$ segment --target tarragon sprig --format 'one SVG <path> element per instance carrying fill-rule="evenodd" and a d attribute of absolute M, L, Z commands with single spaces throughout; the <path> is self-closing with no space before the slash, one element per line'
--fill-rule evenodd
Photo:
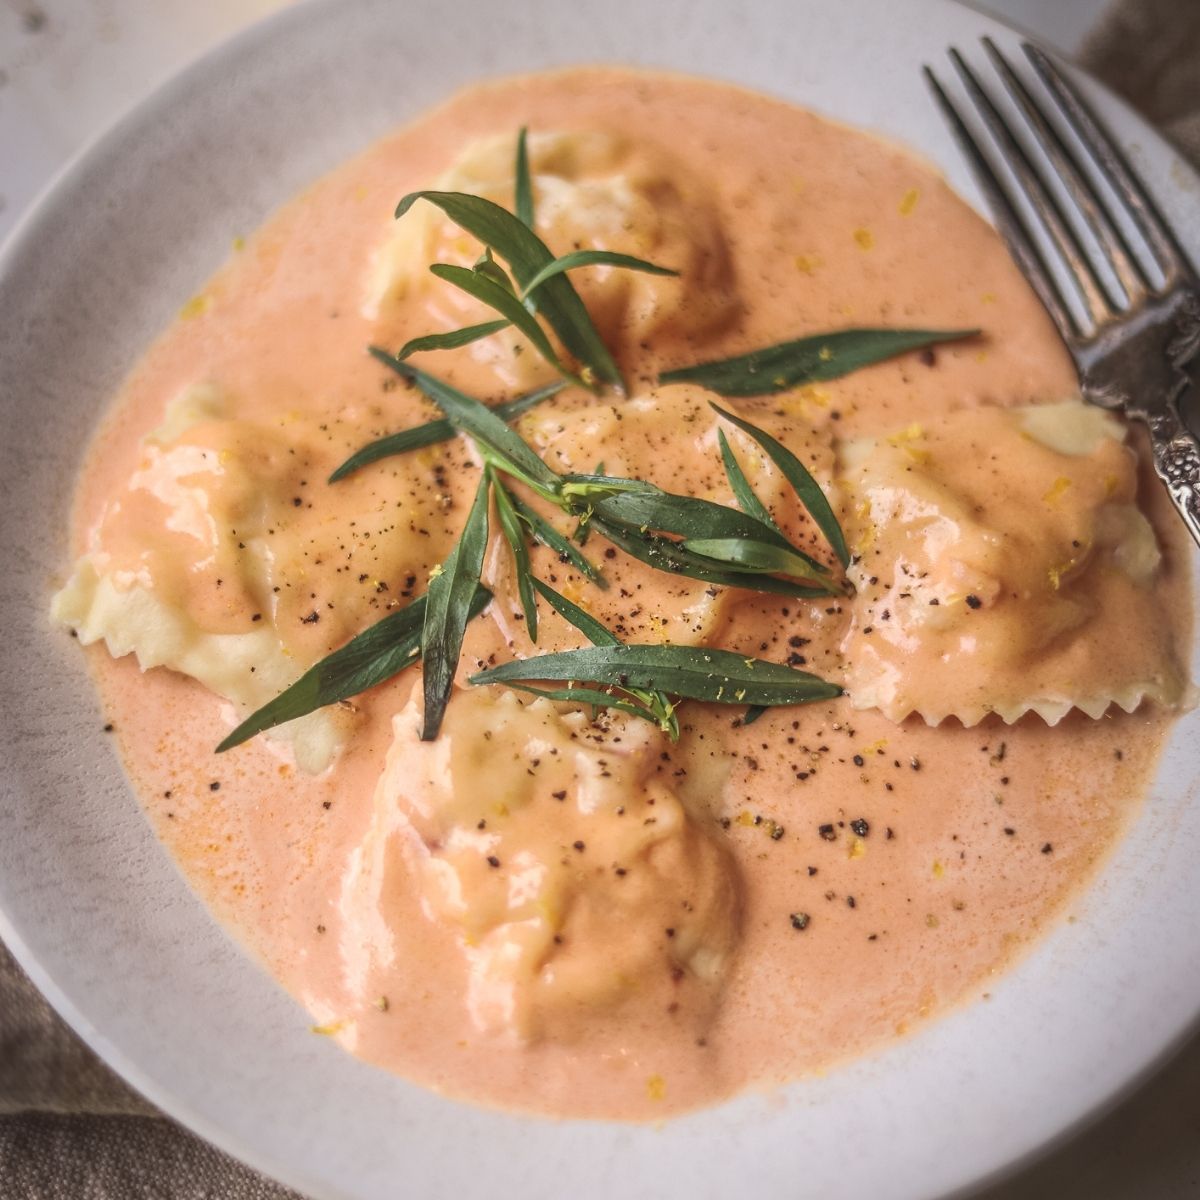
<path fill-rule="evenodd" d="M 467 623 L 492 597 L 480 581 L 487 542 L 489 504 L 495 502 L 499 527 L 512 552 L 519 596 L 531 641 L 538 640 L 537 595 L 593 642 L 592 647 L 503 664 L 470 677 L 473 684 L 501 683 L 553 699 L 613 708 L 652 720 L 672 738 L 679 734 L 674 705 L 682 698 L 747 706 L 746 724 L 770 706 L 834 698 L 841 689 L 806 672 L 721 650 L 670 645 L 624 645 L 601 623 L 533 575 L 527 536 L 546 545 L 591 581 L 603 585 L 603 577 L 575 545 L 507 486 L 503 474 L 578 521 L 578 541 L 594 530 L 636 558 L 662 570 L 719 585 L 799 596 L 830 595 L 842 590 L 827 566 L 792 543 L 754 492 L 723 431 L 718 434 L 722 461 L 739 509 L 666 492 L 649 482 L 606 475 L 558 475 L 506 422 L 563 387 L 562 382 L 491 409 L 404 361 L 414 353 L 461 347 L 514 326 L 567 381 L 624 391 L 621 373 L 567 276 L 572 270 L 601 265 L 667 275 L 675 272 L 647 261 L 609 251 L 578 249 L 556 258 L 536 233 L 526 129 L 517 138 L 513 213 L 480 197 L 448 191 L 413 191 L 395 209 L 398 220 L 420 199 L 435 205 L 486 247 L 472 268 L 434 263 L 432 272 L 497 311 L 498 319 L 409 340 L 395 356 L 373 346 L 369 352 L 422 391 L 445 414 L 443 419 L 378 439 L 356 452 L 332 474 L 330 483 L 390 455 L 433 444 L 459 432 L 473 439 L 485 467 L 463 531 L 446 561 L 432 573 L 427 594 L 372 626 L 305 672 L 296 683 L 242 722 L 217 748 L 226 751 L 260 732 L 380 684 L 424 657 L 424 740 L 437 736 L 451 691 Z M 660 383 L 692 382 L 725 396 L 763 395 L 840 375 L 906 351 L 974 335 L 979 331 L 846 330 L 794 340 L 747 354 L 663 373 Z M 824 493 L 800 460 L 768 433 L 714 404 L 717 413 L 759 444 L 790 484 L 844 567 L 849 562 L 844 537 Z M 541 317 L 579 367 L 578 374 L 564 363 L 537 318 Z M 538 688 L 535 682 L 565 682 L 563 689 Z"/>
<path fill-rule="evenodd" d="M 721 584 L 792 595 L 827 595 L 837 590 L 827 568 L 790 544 L 755 496 L 759 511 L 743 512 L 699 498 L 673 495 L 645 481 L 602 474 L 558 475 L 506 422 L 518 404 L 526 406 L 543 397 L 536 394 L 495 410 L 375 347 L 374 356 L 404 377 L 442 409 L 445 419 L 374 442 L 342 465 L 335 479 L 396 450 L 432 444 L 450 430 L 471 436 L 484 462 L 483 476 L 461 537 L 443 565 L 432 573 L 427 595 L 376 625 L 310 669 L 296 684 L 245 720 L 218 748 L 227 750 L 262 731 L 378 684 L 425 657 L 423 739 L 436 737 L 448 701 L 467 621 L 491 598 L 480 582 L 488 531 L 488 497 L 495 501 L 500 529 L 512 550 L 523 614 L 532 641 L 538 637 L 537 594 L 593 641 L 613 649 L 621 643 L 598 622 L 533 575 L 524 532 L 546 545 L 593 582 L 603 582 L 599 571 L 573 544 L 534 509 L 511 492 L 500 476 L 509 476 L 648 564 L 670 572 Z M 699 670 L 695 680 L 708 679 L 709 650 L 673 646 L 671 685 L 581 676 L 575 682 L 599 683 L 610 691 L 566 697 L 637 713 L 677 736 L 672 697 L 710 699 L 714 690 L 706 684 L 689 685 L 680 670 L 690 662 Z M 804 702 L 816 677 L 792 671 L 792 702 Z M 721 410 L 772 453 L 767 434 Z M 734 490 L 752 510 L 750 485 L 742 477 Z M 805 585 L 774 576 L 780 570 L 800 575 Z M 756 705 L 773 701 L 739 698 L 734 702 Z"/>
<path fill-rule="evenodd" d="M 334 483 L 381 459 L 402 454 L 452 439 L 458 431 L 446 419 L 442 418 L 374 440 L 356 451 L 329 476 L 328 483 Z M 498 406 L 493 410 L 499 418 L 507 422 L 513 420 L 524 412 L 561 391 L 566 385 L 566 380 L 559 380 Z"/>
<path fill-rule="evenodd" d="M 513 213 L 484 198 L 467 193 L 428 190 L 406 194 L 396 208 L 395 217 L 400 220 L 419 199 L 432 203 L 485 246 L 485 252 L 472 269 L 434 263 L 429 270 L 500 313 L 500 319 L 445 333 L 425 335 L 407 342 L 396 357 L 403 359 L 419 351 L 459 348 L 513 325 L 562 376 L 595 390 L 607 385 L 624 392 L 620 370 L 566 274 L 573 270 L 600 265 L 667 276 L 677 275 L 676 271 L 627 254 L 595 249 L 578 249 L 556 258 L 535 231 L 534 198 L 526 128 L 522 127 L 517 137 Z M 565 366 L 536 318 L 542 316 L 568 352 L 581 365 L 578 375 Z M 495 262 L 496 255 L 508 262 L 513 279 Z"/>
<path fill-rule="evenodd" d="M 944 330 L 864 329 L 841 330 L 787 341 L 730 358 L 710 361 L 661 373 L 659 384 L 694 383 L 725 397 L 750 397 L 775 394 L 801 385 L 835 379 L 865 367 L 910 351 L 979 335 L 980 329 Z"/>
<path fill-rule="evenodd" d="M 844 588 L 832 578 L 829 568 L 788 541 L 778 528 L 740 510 L 700 498 L 669 493 L 646 481 L 598 474 L 560 475 L 547 466 L 534 450 L 491 409 L 434 377 L 373 346 L 372 355 L 411 382 L 441 408 L 450 424 L 473 439 L 485 461 L 531 488 L 538 496 L 583 522 L 638 559 L 662 570 L 719 585 L 800 597 L 843 594 Z"/>
<path fill-rule="evenodd" d="M 406 194 L 396 208 L 396 218 L 402 218 L 419 199 L 437 206 L 457 224 L 506 261 L 518 285 L 524 288 L 545 268 L 555 261 L 555 257 L 533 230 L 507 210 L 487 199 L 465 193 L 426 190 Z M 625 391 L 621 373 L 611 353 L 605 345 L 575 289 L 564 273 L 546 279 L 538 289 L 536 307 L 569 353 L 580 363 L 587 379 Z"/>
<path fill-rule="evenodd" d="M 471 684 L 525 684 L 529 681 L 588 683 L 626 689 L 653 689 L 681 697 L 729 705 L 779 706 L 831 699 L 840 695 L 843 689 L 806 672 L 724 650 L 661 644 L 629 644 L 596 646 L 508 662 L 470 676 Z"/>
<path fill-rule="evenodd" d="M 596 707 L 616 708 L 653 722 L 674 741 L 678 739 L 680 730 L 675 710 L 678 705 L 662 690 L 631 687 L 621 683 L 611 685 L 604 691 L 589 689 L 538 689 L 523 683 L 513 683 L 514 687 L 546 698 L 587 704 Z M 623 644 L 607 627 L 541 580 L 534 580 L 533 586 L 561 616 L 581 632 L 596 646 L 618 646 Z"/>
<path fill-rule="evenodd" d="M 490 479 L 500 529 L 510 548 L 522 611 L 530 641 L 536 644 L 538 639 L 538 615 L 534 588 L 536 582 L 533 575 L 526 532 L 522 525 L 515 501 L 492 466 L 486 469 Z"/>
<path fill-rule="evenodd" d="M 386 616 L 357 635 L 344 645 L 314 665 L 286 690 L 246 718 L 216 748 L 218 753 L 232 749 L 264 731 L 307 715 L 321 708 L 347 700 L 388 680 L 420 660 L 422 632 L 425 618 L 426 596 L 422 595 L 403 608 Z M 478 616 L 492 599 L 491 591 L 478 584 L 470 601 L 468 615 Z"/>
<path fill-rule="evenodd" d="M 421 740 L 433 740 L 437 736 L 450 695 L 474 595 L 480 583 L 483 559 L 488 539 L 488 509 L 490 477 L 486 472 L 482 477 L 463 532 L 447 559 L 430 577 L 421 635 L 421 650 L 424 663 L 424 713 Z"/>

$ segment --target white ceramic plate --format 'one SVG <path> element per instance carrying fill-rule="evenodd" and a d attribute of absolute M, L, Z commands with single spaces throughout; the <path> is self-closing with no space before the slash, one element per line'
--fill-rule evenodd
<path fill-rule="evenodd" d="M 360 1063 L 309 1031 L 309 1020 L 207 915 L 154 839 L 112 753 L 77 651 L 43 619 L 51 576 L 62 568 L 71 484 L 94 422 L 144 347 L 227 254 L 231 233 L 253 228 L 305 183 L 460 85 L 481 77 L 579 61 L 629 61 L 737 80 L 897 138 L 937 161 L 968 196 L 975 195 L 919 79 L 919 66 L 988 33 L 1011 40 L 996 23 L 940 0 L 765 0 L 748 9 L 720 0 L 539 0 L 525 4 L 362 1 L 300 5 L 222 47 L 137 109 L 68 169 L 24 223 L 0 260 L 0 615 L 0 910 L 0 932 L 36 981 L 90 1044 L 148 1097 L 201 1134 L 263 1170 L 320 1197 L 627 1197 L 933 1197 L 970 1184 L 1026 1155 L 1115 1095 L 1170 1049 L 1198 1013 L 1200 965 L 1200 805 L 1196 804 L 1198 716 L 1181 722 L 1142 818 L 1076 913 L 980 1003 L 873 1057 L 770 1096 L 752 1095 L 658 1128 L 516 1118 L 448 1101 Z M 1116 102 L 1089 87 L 1196 258 L 1198 180 L 1149 129 Z"/>

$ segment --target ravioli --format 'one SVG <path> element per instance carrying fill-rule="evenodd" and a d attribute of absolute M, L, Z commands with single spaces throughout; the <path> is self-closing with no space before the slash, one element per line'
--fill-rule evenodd
<path fill-rule="evenodd" d="M 523 701 L 510 692 L 489 689 L 456 693 L 438 741 L 419 741 L 419 705 L 415 699 L 394 718 L 392 744 L 378 785 L 369 832 L 351 858 L 340 905 L 349 933 L 341 942 L 349 984 L 364 1005 L 387 987 L 387 972 L 399 970 L 389 896 L 413 875 L 426 916 L 455 930 L 467 967 L 467 1007 L 478 1030 L 514 1041 L 573 1037 L 626 1008 L 676 1004 L 681 1019 L 704 1029 L 711 1015 L 736 938 L 739 901 L 731 860 L 653 770 L 665 739 L 643 722 L 618 715 L 603 729 L 582 712 L 563 714 L 547 700 Z"/>
<path fill-rule="evenodd" d="M 993 712 L 1009 723 L 1032 711 L 1053 725 L 1074 707 L 1096 718 L 1114 704 L 1130 712 L 1147 698 L 1170 706 L 1181 702 L 1187 683 L 1155 585 L 1161 557 L 1153 529 L 1136 506 L 1137 463 L 1119 422 L 1099 409 L 1072 400 L 1044 407 L 962 409 L 878 439 L 840 446 L 841 480 L 849 499 L 848 530 L 854 561 L 849 573 L 857 589 L 843 651 L 846 689 L 855 708 L 876 708 L 896 722 L 915 712 L 932 725 L 953 717 L 969 727 Z"/>
<path fill-rule="evenodd" d="M 424 588 L 425 576 L 452 543 L 451 515 L 440 499 L 435 466 L 410 455 L 378 485 L 365 475 L 339 484 L 351 506 L 349 520 L 331 520 L 313 496 L 341 456 L 325 421 L 294 411 L 268 423 L 238 418 L 234 401 L 208 382 L 186 388 L 168 406 L 162 423 L 143 440 L 140 459 L 123 490 L 110 500 L 88 535 L 87 549 L 50 605 L 53 619 L 75 630 L 82 643 L 104 640 L 114 657 L 134 653 L 143 670 L 163 666 L 189 675 L 234 704 L 241 716 L 266 703 L 332 649 Z M 279 730 L 275 739 L 291 746 L 299 766 L 313 773 L 326 769 L 344 740 L 349 718 L 344 711 L 322 710 Z"/>
<path fill-rule="evenodd" d="M 815 556 L 827 551 L 789 485 L 756 443 L 717 415 L 710 405 L 712 394 L 692 385 L 667 386 L 632 398 L 597 401 L 589 397 L 537 406 L 522 417 L 517 428 L 551 468 L 562 473 L 592 473 L 601 463 L 606 474 L 646 480 L 668 491 L 681 492 L 737 507 L 722 465 L 717 431 L 723 430 L 752 487 L 783 529 L 801 546 Z M 568 587 L 569 595 L 626 642 L 669 642 L 682 645 L 716 644 L 726 621 L 746 592 L 681 576 L 672 576 L 621 555 L 622 588 Z M 833 443 L 826 433 L 776 407 L 747 404 L 730 406 L 789 446 L 819 481 L 831 487 L 834 471 Z M 489 577 L 497 596 L 516 595 L 505 547 L 494 545 Z M 493 605 L 492 615 L 510 640 L 522 637 L 519 623 L 510 618 L 502 605 Z M 607 543 L 599 535 L 581 548 L 602 568 L 612 560 L 605 558 Z M 547 621 L 536 652 L 554 649 L 561 632 L 558 622 Z M 572 629 L 563 645 L 580 644 Z"/>
<path fill-rule="evenodd" d="M 731 321 L 738 311 L 730 258 L 719 220 L 701 182 L 657 147 L 601 132 L 534 132 L 527 141 L 538 234 L 557 255 L 583 247 L 630 254 L 679 271 L 679 278 L 648 275 L 601 265 L 574 272 L 571 277 L 604 341 L 619 355 L 656 333 L 706 338 Z M 368 274 L 363 312 L 386 326 L 393 306 L 418 291 L 431 323 L 428 332 L 453 329 L 495 318 L 495 312 L 427 272 L 431 262 L 473 265 L 483 248 L 430 204 L 420 203 L 393 226 L 376 252 Z M 433 189 L 466 192 L 511 208 L 515 184 L 515 138 L 501 135 L 468 144 Z M 509 329 L 475 344 L 471 352 L 491 365 L 504 385 L 528 388 L 554 378 L 554 372 L 522 336 Z"/>

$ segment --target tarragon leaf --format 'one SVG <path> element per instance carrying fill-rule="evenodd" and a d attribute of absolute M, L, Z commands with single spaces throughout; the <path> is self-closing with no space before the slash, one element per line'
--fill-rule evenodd
<path fill-rule="evenodd" d="M 607 583 L 602 574 L 576 547 L 567 536 L 560 532 L 536 511 L 513 495 L 512 502 L 518 515 L 528 526 L 534 538 L 564 559 L 577 571 L 601 588 L 607 588 Z"/>
<path fill-rule="evenodd" d="M 604 625 L 553 588 L 539 580 L 535 580 L 534 585 L 541 594 L 563 618 L 582 632 L 595 646 L 615 646 L 621 644 L 618 638 Z M 644 710 L 622 705 L 615 706 L 653 721 L 674 740 L 678 740 L 679 728 L 674 706 L 663 692 L 623 687 L 619 689 L 644 706 Z M 556 698 L 572 698 L 565 695 Z"/>
<path fill-rule="evenodd" d="M 525 533 L 511 496 L 497 476 L 489 466 L 498 518 L 502 533 L 509 545 L 513 558 L 519 596 L 527 630 L 531 641 L 536 644 L 538 635 L 538 619 L 536 599 L 533 589 L 536 581 L 533 576 Z"/>
<path fill-rule="evenodd" d="M 484 473 L 460 538 L 438 572 L 431 579 L 427 590 L 421 645 L 424 662 L 424 716 L 420 740 L 428 741 L 436 738 L 449 700 L 473 596 L 478 585 L 488 538 L 488 510 L 489 476 Z"/>
<path fill-rule="evenodd" d="M 619 522 L 631 528 L 672 534 L 685 539 L 740 539 L 774 545 L 795 555 L 808 564 L 814 576 L 830 574 L 828 568 L 791 544 L 775 527 L 737 509 L 698 497 L 682 496 L 657 490 L 640 490 L 630 489 L 596 500 L 594 512 L 608 522 Z"/>
<path fill-rule="evenodd" d="M 488 246 L 508 263 L 519 286 L 524 289 L 555 257 L 537 235 L 517 217 L 489 200 L 464 193 L 426 190 L 411 193 L 402 198 L 396 209 L 396 218 L 402 217 L 417 200 L 423 199 L 437 206 L 466 231 Z M 560 274 L 545 280 L 538 290 L 536 301 L 538 311 L 543 315 L 570 354 L 581 363 L 595 379 L 624 391 L 624 384 L 615 361 L 605 345 L 581 300 L 566 275 Z"/>
<path fill-rule="evenodd" d="M 424 335 L 411 339 L 403 345 L 396 355 L 397 359 L 405 359 L 418 352 L 454 349 L 467 345 L 508 328 L 512 322 L 506 319 L 481 323 L 448 332 Z"/>
<path fill-rule="evenodd" d="M 515 182 L 514 211 L 518 219 L 532 231 L 535 223 L 533 194 L 527 143 L 527 128 L 523 126 L 519 131 L 517 141 L 515 167 Z"/>
<path fill-rule="evenodd" d="M 478 274 L 486 277 L 510 293 L 516 295 L 516 289 L 510 276 L 499 263 L 495 260 L 490 247 L 485 247 L 483 252 L 473 265 L 472 270 Z"/>
<path fill-rule="evenodd" d="M 449 421 L 443 418 L 386 436 L 370 443 L 354 453 L 330 475 L 328 482 L 333 483 L 368 465 L 384 458 L 405 453 L 455 438 L 456 431 Z M 503 421 L 510 422 L 533 406 L 555 395 L 566 386 L 565 381 L 556 382 L 526 394 L 491 410 Z M 389 366 L 394 366 L 394 360 L 383 351 L 375 355 Z"/>
<path fill-rule="evenodd" d="M 436 276 L 450 283 L 499 312 L 528 339 L 547 362 L 560 374 L 574 382 L 580 382 L 563 364 L 538 321 L 512 292 L 483 273 L 452 264 L 436 263 L 428 268 Z"/>
<path fill-rule="evenodd" d="M 361 693 L 395 676 L 420 658 L 420 642 L 427 597 L 421 596 L 405 607 L 383 618 L 313 666 L 288 688 L 249 716 L 217 746 L 216 752 L 221 753 L 245 742 L 259 733 Z M 491 600 L 491 592 L 480 584 L 475 590 L 468 612 L 470 617 L 478 615 Z"/>
<path fill-rule="evenodd" d="M 778 526 L 754 491 L 736 458 L 723 430 L 718 430 L 719 447 L 728 480 L 736 498 L 743 510 L 778 531 Z"/>
<path fill-rule="evenodd" d="M 888 329 L 851 329 L 811 336 L 778 344 L 728 359 L 711 361 L 663 373 L 658 379 L 661 384 L 687 382 L 699 384 L 726 397 L 743 397 L 773 394 L 799 385 L 838 378 L 861 368 L 912 350 L 979 335 L 979 329 L 943 331 Z"/>
<path fill-rule="evenodd" d="M 560 492 L 564 499 L 595 501 L 623 493 L 648 493 L 663 494 L 661 489 L 651 483 L 639 479 L 599 474 L 576 474 L 561 475 L 562 482 Z"/>
<path fill-rule="evenodd" d="M 828 587 L 815 588 L 769 575 L 750 576 L 746 573 L 722 568 L 721 564 L 686 550 L 680 542 L 613 522 L 596 515 L 591 518 L 588 528 L 592 527 L 609 541 L 635 558 L 661 571 L 698 580 L 712 585 L 744 589 L 798 598 L 808 598 L 832 594 Z"/>
<path fill-rule="evenodd" d="M 615 709 L 643 719 L 657 721 L 647 710 L 623 698 L 623 694 L 616 694 L 599 690 L 595 688 L 583 687 L 555 689 L 546 689 L 515 682 L 511 682 L 506 685 L 511 689 L 553 701 L 585 705 L 594 709 L 602 707 Z"/>
<path fill-rule="evenodd" d="M 682 544 L 687 550 L 723 564 L 731 569 L 757 573 L 762 572 L 786 575 L 807 580 L 826 587 L 830 583 L 806 561 L 792 550 L 775 545 L 742 538 L 712 538 L 708 539 L 685 539 Z"/>
<path fill-rule="evenodd" d="M 411 382 L 442 410 L 450 424 L 457 430 L 469 436 L 500 459 L 502 468 L 538 488 L 556 494 L 559 478 L 525 442 L 506 425 L 503 418 L 477 400 L 451 387 L 431 375 L 397 359 L 373 345 L 369 350 L 372 355 Z"/>
<path fill-rule="evenodd" d="M 509 290 L 482 273 L 449 263 L 433 263 L 430 268 L 434 275 L 494 309 L 527 337 L 536 351 L 561 375 L 577 383 L 581 383 L 563 364 L 538 320 Z"/>
<path fill-rule="evenodd" d="M 774 706 L 831 699 L 841 695 L 841 688 L 804 671 L 722 650 L 684 646 L 631 644 L 616 646 L 596 646 L 505 663 L 469 677 L 472 684 L 508 683 L 529 681 L 590 683 L 606 686 L 658 690 L 685 698 L 717 703 Z"/>
<path fill-rule="evenodd" d="M 840 525 L 821 487 L 804 465 L 791 451 L 771 435 L 741 418 L 710 402 L 710 406 L 722 417 L 740 429 L 760 445 L 785 477 L 835 552 L 843 567 L 848 565 L 850 556 Z"/>
<path fill-rule="evenodd" d="M 523 286 L 522 297 L 529 297 L 546 281 L 569 271 L 589 266 L 604 265 L 660 276 L 678 277 L 679 272 L 630 255 L 610 251 L 582 249 L 571 252 L 556 259 L 541 269 Z"/>
<path fill-rule="evenodd" d="M 579 630 L 595 645 L 617 645 L 621 644 L 618 638 L 604 625 L 560 593 L 539 579 L 534 579 L 534 586 L 537 590 L 565 620 Z"/>

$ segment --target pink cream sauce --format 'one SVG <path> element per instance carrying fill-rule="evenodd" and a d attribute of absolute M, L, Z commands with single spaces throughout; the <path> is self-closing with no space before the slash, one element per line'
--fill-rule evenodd
<path fill-rule="evenodd" d="M 230 729 L 230 707 L 186 678 L 91 649 L 89 657 L 133 779 L 158 832 L 198 892 L 294 995 L 359 1056 L 449 1094 L 521 1110 L 642 1120 L 709 1104 L 748 1086 L 774 1085 L 889 1041 L 952 1004 L 980 995 L 1089 880 L 1143 797 L 1170 715 L 1151 708 L 1094 721 L 1073 714 L 1054 729 L 1028 717 L 1015 726 L 895 723 L 842 701 L 770 712 L 751 728 L 732 725 L 736 710 L 683 706 L 684 737 L 658 767 L 708 836 L 731 857 L 740 900 L 737 943 L 716 1006 L 693 1002 L 693 981 L 662 974 L 616 1008 L 574 1023 L 563 1036 L 520 1042 L 479 1031 L 464 1006 L 467 969 L 456 929 L 423 913 L 416 885 L 394 887 L 389 914 L 399 955 L 374 986 L 384 1005 L 350 997 L 344 980 L 343 939 L 355 938 L 337 903 L 349 856 L 365 836 L 396 713 L 407 701 L 416 671 L 363 697 L 351 745 L 324 777 L 305 776 L 260 740 L 218 759 L 210 750 Z M 398 197 L 435 179 L 467 141 L 518 129 L 638 131 L 706 182 L 727 239 L 740 316 L 697 346 L 667 333 L 625 351 L 629 378 L 819 330 L 862 324 L 984 328 L 983 340 L 939 349 L 931 365 L 912 354 L 833 382 L 798 408 L 766 399 L 741 405 L 749 419 L 789 412 L 845 436 L 885 432 L 953 408 L 1050 402 L 1075 392 L 1074 372 L 1050 325 L 994 234 L 928 167 L 901 150 L 769 99 L 707 82 L 603 69 L 515 79 L 470 90 L 315 184 L 254 235 L 140 363 L 97 441 L 81 482 L 74 533 L 77 550 L 139 462 L 139 440 L 161 421 L 166 401 L 197 379 L 219 382 L 247 421 L 298 412 L 315 426 L 296 480 L 313 539 L 356 518 L 371 526 L 352 578 L 384 559 L 398 476 L 388 463 L 334 488 L 322 482 L 337 463 L 369 438 L 427 419 L 429 409 L 363 352 L 381 333 L 360 315 L 364 268 Z M 849 619 L 839 606 L 750 598 L 730 615 L 719 644 L 785 661 L 790 637 L 805 636 L 808 668 L 831 671 Z M 314 567 L 308 596 L 282 597 L 275 615 L 301 653 L 316 657 L 387 610 L 373 575 L 358 593 Z M 461 444 L 444 447 L 428 560 L 410 564 L 422 582 L 461 523 L 478 478 Z M 251 606 L 199 572 L 190 581 L 190 601 L 218 631 L 251 630 Z M 1142 486 L 1167 554 L 1161 584 L 1181 639 L 1190 619 L 1180 540 Z M 467 661 L 529 652 L 510 621 L 481 620 L 469 631 Z M 669 606 L 669 583 L 620 556 L 605 564 L 615 586 L 635 581 L 643 607 Z M 477 396 L 499 396 L 494 379 L 466 353 L 426 363 Z M 416 301 L 398 314 L 389 345 L 430 328 Z M 305 625 L 299 617 L 340 588 L 336 617 Z M 688 491 L 688 463 L 672 461 L 658 484 Z M 628 931 L 591 928 L 599 958 Z M 563 585 L 568 573 L 543 554 L 534 566 Z"/>

